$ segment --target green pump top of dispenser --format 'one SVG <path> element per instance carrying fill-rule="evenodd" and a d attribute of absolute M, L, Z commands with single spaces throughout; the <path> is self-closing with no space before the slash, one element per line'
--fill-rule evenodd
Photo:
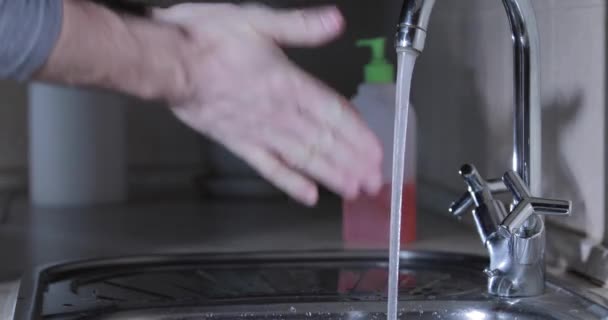
<path fill-rule="evenodd" d="M 372 52 L 372 56 L 371 60 L 364 68 L 364 75 L 366 83 L 384 84 L 389 83 L 394 83 L 394 67 L 385 57 L 385 46 L 386 40 L 381 37 L 376 38 L 357 40 L 356 47 L 369 47 Z"/>

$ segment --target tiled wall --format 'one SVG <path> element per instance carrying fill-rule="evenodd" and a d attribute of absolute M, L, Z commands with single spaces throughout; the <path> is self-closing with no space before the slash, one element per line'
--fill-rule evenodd
<path fill-rule="evenodd" d="M 421 171 L 421 183 L 447 193 L 458 193 L 463 190 L 463 184 L 456 173 L 459 166 L 466 162 L 476 163 L 484 176 L 497 177 L 510 166 L 513 99 L 512 70 L 512 52 L 508 24 L 501 1 L 473 0 L 438 1 L 431 22 L 426 50 L 419 59 L 414 78 L 414 100 L 419 116 Z M 604 224 L 604 154 L 605 72 L 606 68 L 605 43 L 605 1 L 593 0 L 533 0 L 533 4 L 537 14 L 541 43 L 541 95 L 543 126 L 543 196 L 572 199 L 574 204 L 574 216 L 566 221 L 568 225 L 588 233 L 594 238 L 601 238 Z"/>

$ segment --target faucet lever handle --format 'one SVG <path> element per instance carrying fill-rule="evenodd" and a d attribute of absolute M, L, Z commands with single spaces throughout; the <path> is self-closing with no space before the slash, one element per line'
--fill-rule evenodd
<path fill-rule="evenodd" d="M 508 190 L 512 192 L 515 201 L 519 202 L 525 199 L 532 197 L 528 187 L 527 186 L 518 174 L 511 170 L 505 173 L 503 177 L 503 181 Z"/>
<path fill-rule="evenodd" d="M 460 169 L 459 173 L 463 178 L 468 186 L 468 191 L 463 194 L 459 199 L 451 204 L 449 210 L 455 217 L 460 217 L 473 209 L 481 204 L 473 197 L 472 193 L 483 191 L 486 189 L 493 195 L 504 193 L 509 191 L 501 179 L 496 179 L 484 180 L 473 165 L 465 164 Z"/>
<path fill-rule="evenodd" d="M 449 212 L 456 217 L 461 217 L 473 209 L 474 209 L 475 203 L 472 197 L 469 192 L 465 192 L 461 197 L 450 205 Z"/>
<path fill-rule="evenodd" d="M 508 171 L 503 177 L 504 183 L 513 194 L 514 199 L 517 204 L 511 213 L 507 215 L 501 224 L 505 228 L 512 233 L 521 227 L 533 214 L 557 216 L 569 216 L 571 212 L 571 201 L 560 200 L 534 197 L 530 192 L 528 188 L 519 175 L 512 171 Z"/>

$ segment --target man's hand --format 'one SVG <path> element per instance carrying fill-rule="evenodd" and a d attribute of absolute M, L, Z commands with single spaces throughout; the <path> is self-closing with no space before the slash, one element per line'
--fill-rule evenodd
<path fill-rule="evenodd" d="M 362 122 L 345 99 L 294 65 L 284 54 L 280 46 L 317 46 L 330 41 L 340 34 L 344 26 L 343 19 L 336 8 L 321 8 L 308 10 L 280 11 L 262 7 L 209 4 L 186 4 L 153 12 L 153 20 L 119 15 L 85 1 L 64 0 L 66 18 L 58 46 L 50 60 L 40 73 L 38 78 L 74 84 L 100 86 L 129 93 L 143 98 L 166 100 L 177 117 L 192 128 L 222 144 L 253 166 L 261 175 L 298 200 L 308 205 L 314 205 L 318 199 L 317 181 L 346 198 L 356 197 L 361 191 L 376 193 L 381 185 L 381 147 L 374 135 Z"/>
<path fill-rule="evenodd" d="M 317 188 L 311 179 L 319 181 L 335 192 L 349 198 L 356 197 L 362 188 L 370 193 L 376 192 L 381 186 L 381 149 L 375 137 L 356 115 L 345 99 L 298 68 L 286 58 L 279 45 L 312 46 L 324 44 L 342 32 L 344 22 L 336 8 L 287 11 L 277 11 L 261 7 L 244 7 L 229 5 L 197 5 L 187 4 L 156 12 L 155 18 L 181 26 L 187 43 L 183 48 L 189 89 L 173 103 L 171 108 L 179 119 L 198 131 L 211 137 L 245 160 L 266 178 L 295 198 L 308 205 L 316 203 L 318 197 Z"/>

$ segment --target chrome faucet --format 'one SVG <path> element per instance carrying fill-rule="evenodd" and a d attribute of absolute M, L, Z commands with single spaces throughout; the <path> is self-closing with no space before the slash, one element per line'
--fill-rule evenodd
<path fill-rule="evenodd" d="M 571 205 L 569 201 L 546 199 L 532 196 L 527 186 L 517 173 L 509 171 L 504 174 L 501 180 L 485 181 L 478 172 L 474 166 L 467 164 L 460 169 L 460 174 L 469 188 L 466 197 L 452 205 L 451 211 L 458 216 L 464 214 L 468 208 L 474 207 L 473 216 L 481 239 L 488 251 L 491 263 L 484 273 L 488 276 L 488 293 L 503 297 L 527 297 L 540 295 L 544 292 L 545 274 L 544 252 L 545 244 L 545 231 L 544 222 L 540 215 L 566 216 L 570 214 Z M 512 211 L 508 212 L 503 201 L 497 200 L 494 195 L 508 192 L 512 193 Z"/>
<path fill-rule="evenodd" d="M 545 232 L 544 221 L 541 215 L 570 215 L 571 203 L 566 201 L 537 198 L 531 195 L 540 193 L 541 151 L 540 133 L 541 127 L 539 73 L 539 37 L 534 13 L 530 0 L 502 0 L 511 28 L 514 51 L 514 79 L 515 103 L 513 133 L 514 143 L 512 158 L 513 168 L 500 179 L 485 181 L 471 164 L 462 167 L 460 173 L 468 186 L 468 192 L 451 206 L 450 210 L 455 216 L 460 216 L 474 207 L 473 214 L 480 236 L 489 253 L 490 265 L 485 271 L 488 278 L 488 290 L 490 294 L 506 297 L 526 297 L 540 295 L 544 292 L 545 272 L 544 256 L 545 240 Z M 435 0 L 404 0 L 395 41 L 397 52 L 410 51 L 418 54 L 423 51 L 427 34 L 428 24 Z M 509 192 L 513 194 L 511 206 L 513 211 L 508 212 L 504 203 L 494 198 L 496 194 Z"/>

